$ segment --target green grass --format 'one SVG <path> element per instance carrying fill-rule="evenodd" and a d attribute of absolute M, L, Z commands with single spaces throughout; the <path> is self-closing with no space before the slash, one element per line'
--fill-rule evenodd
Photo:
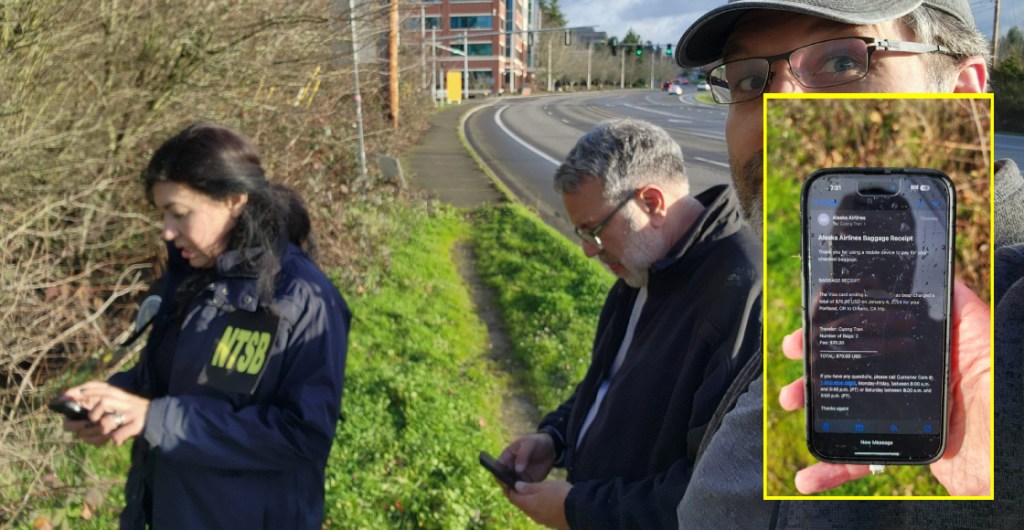
<path fill-rule="evenodd" d="M 695 100 L 701 103 L 712 105 L 717 105 L 712 95 L 708 92 L 700 92 L 695 95 Z"/>
<path fill-rule="evenodd" d="M 452 258 L 452 246 L 469 236 L 469 225 L 452 209 L 440 208 L 426 214 L 413 210 L 396 211 L 395 226 L 417 227 L 407 232 L 409 238 L 393 246 L 391 266 L 374 295 L 347 297 L 355 315 L 350 342 L 347 379 L 343 404 L 344 416 L 327 469 L 327 527 L 336 528 L 522 528 L 530 524 L 502 495 L 492 479 L 476 462 L 479 450 L 499 451 L 509 437 L 498 422 L 501 390 L 485 357 L 488 347 L 486 329 L 475 315 L 473 305 Z"/>
<path fill-rule="evenodd" d="M 473 238 L 481 277 L 495 292 L 509 336 L 513 338 L 514 353 L 525 368 L 525 386 L 533 401 L 545 413 L 554 409 L 570 395 L 589 365 L 593 335 L 605 296 L 615 278 L 597 262 L 586 259 L 580 248 L 556 232 L 520 205 L 503 205 L 474 211 Z"/>

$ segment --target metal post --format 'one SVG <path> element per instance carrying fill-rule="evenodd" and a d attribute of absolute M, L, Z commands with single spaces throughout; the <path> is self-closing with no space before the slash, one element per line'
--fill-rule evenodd
<path fill-rule="evenodd" d="M 548 92 L 552 92 L 554 88 L 552 77 L 552 56 L 553 40 L 549 35 L 548 41 L 548 45 L 547 70 L 547 88 Z"/>
<path fill-rule="evenodd" d="M 510 50 L 509 73 L 509 83 L 508 87 L 510 96 L 515 94 L 515 69 L 516 47 L 516 41 L 517 33 L 510 33 Z M 514 30 L 515 24 L 514 19 L 512 23 Z"/>
<path fill-rule="evenodd" d="M 463 93 L 463 99 L 464 101 L 469 99 L 469 88 L 468 65 L 468 31 L 463 31 L 463 48 L 464 66 L 463 77 L 464 75 L 463 84 L 464 88 Z"/>
<path fill-rule="evenodd" d="M 421 36 L 420 44 L 421 50 L 421 86 L 426 86 L 426 65 L 425 34 L 426 29 L 425 16 L 425 6 L 421 4 L 420 6 Z"/>
<path fill-rule="evenodd" d="M 356 105 L 357 131 L 359 150 L 360 176 L 364 183 L 367 178 L 366 161 L 361 100 L 357 46 L 358 39 L 357 38 L 354 0 L 349 0 L 350 28 L 351 28 L 352 44 L 353 69 L 354 83 L 354 101 Z"/>
<path fill-rule="evenodd" d="M 998 27 L 999 23 L 1000 5 L 1000 0 L 995 0 L 994 18 L 994 22 L 992 51 L 992 63 L 993 67 L 998 66 L 998 49 L 999 31 Z"/>
<path fill-rule="evenodd" d="M 621 55 L 620 76 L 620 89 L 624 89 L 624 68 L 626 51 L 623 49 L 620 54 Z"/>
<path fill-rule="evenodd" d="M 434 103 L 435 109 L 438 105 L 437 74 L 436 45 L 436 35 L 437 29 L 432 27 L 431 58 L 431 82 L 432 100 Z"/>
<path fill-rule="evenodd" d="M 655 58 L 653 52 L 652 53 L 650 59 L 650 65 L 651 63 L 650 72 L 650 88 L 654 90 L 654 66 Z"/>
<path fill-rule="evenodd" d="M 587 74 L 587 90 L 590 91 L 591 89 L 591 83 L 592 61 L 592 57 L 593 41 L 588 43 L 588 51 Z"/>

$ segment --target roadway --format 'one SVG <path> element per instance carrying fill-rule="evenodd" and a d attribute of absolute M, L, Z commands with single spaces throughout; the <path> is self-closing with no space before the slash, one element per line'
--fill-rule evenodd
<path fill-rule="evenodd" d="M 682 149 L 693 193 L 698 193 L 715 184 L 730 182 L 724 136 L 725 108 L 698 103 L 693 99 L 694 88 L 689 87 L 682 96 L 649 90 L 589 93 L 501 100 L 472 114 L 465 122 L 465 133 L 472 146 L 485 162 L 513 191 L 523 202 L 534 207 L 553 225 L 565 232 L 570 229 L 561 200 L 551 184 L 554 172 L 578 139 L 596 124 L 612 118 L 637 118 L 651 122 L 667 130 Z"/>
<path fill-rule="evenodd" d="M 653 90 L 639 90 L 574 94 L 500 100 L 471 114 L 464 126 L 467 139 L 486 164 L 508 185 L 521 201 L 533 207 L 551 224 L 567 235 L 571 230 L 560 198 L 551 185 L 555 170 L 578 139 L 595 125 L 611 118 L 635 118 L 647 120 L 665 129 L 682 148 L 693 192 L 698 193 L 715 184 L 729 182 L 728 160 L 724 136 L 725 106 L 707 105 L 696 102 L 694 87 L 687 87 L 682 97 Z M 995 159 L 1011 158 L 1024 165 L 1024 136 L 995 134 Z"/>

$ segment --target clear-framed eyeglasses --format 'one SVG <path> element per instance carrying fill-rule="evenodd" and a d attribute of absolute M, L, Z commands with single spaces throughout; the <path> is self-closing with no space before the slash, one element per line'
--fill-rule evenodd
<path fill-rule="evenodd" d="M 603 250 L 603 243 L 599 236 L 600 233 L 610 220 L 631 200 L 636 197 L 640 190 L 638 189 L 632 192 L 619 203 L 614 210 L 605 217 L 592 228 L 588 231 L 584 231 L 577 227 L 574 228 L 575 235 L 583 241 L 591 244 L 595 246 L 599 249 Z"/>
<path fill-rule="evenodd" d="M 844 37 L 809 44 L 781 54 L 767 57 L 754 57 L 712 64 L 706 76 L 713 97 L 717 103 L 726 104 L 740 103 L 760 97 L 772 79 L 771 65 L 778 60 L 785 59 L 795 80 L 806 88 L 829 88 L 861 80 L 869 74 L 872 55 L 879 50 L 918 54 L 938 53 L 951 54 L 950 50 L 939 45 L 866 37 Z"/>

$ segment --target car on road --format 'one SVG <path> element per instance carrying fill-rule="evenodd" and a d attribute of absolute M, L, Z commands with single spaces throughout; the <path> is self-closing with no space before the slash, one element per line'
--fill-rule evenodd
<path fill-rule="evenodd" d="M 710 85 L 706 82 L 701 82 L 697 84 L 697 89 L 699 92 L 703 92 L 710 91 Z"/>
<path fill-rule="evenodd" d="M 682 85 L 677 84 L 673 84 L 668 88 L 667 93 L 670 95 L 683 95 L 683 89 Z"/>

